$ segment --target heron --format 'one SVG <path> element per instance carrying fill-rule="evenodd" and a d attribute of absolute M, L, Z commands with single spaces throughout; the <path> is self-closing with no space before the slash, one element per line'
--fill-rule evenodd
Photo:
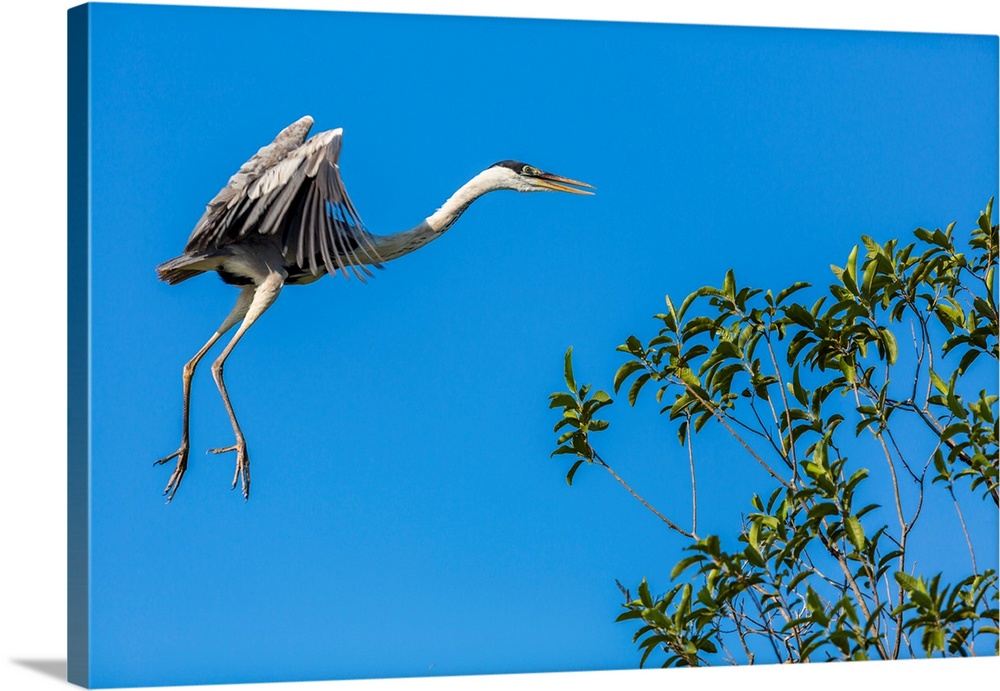
<path fill-rule="evenodd" d="M 382 268 L 384 263 L 413 252 L 444 234 L 479 196 L 498 190 L 592 194 L 592 185 L 542 171 L 521 161 L 503 160 L 480 172 L 454 192 L 437 210 L 411 229 L 386 235 L 369 233 L 345 190 L 338 163 L 342 142 L 342 127 L 309 136 L 314 120 L 306 115 L 280 131 L 271 143 L 259 149 L 230 179 L 227 185 L 210 201 L 191 234 L 182 254 L 155 267 L 160 280 L 173 285 L 207 272 L 216 272 L 224 282 L 240 289 L 235 305 L 215 332 L 182 368 L 183 395 L 181 444 L 175 452 L 154 462 L 154 466 L 177 460 L 164 492 L 168 503 L 174 498 L 188 467 L 191 384 L 197 365 L 215 343 L 238 324 L 237 330 L 210 368 L 234 432 L 233 445 L 209 449 L 209 454 L 236 453 L 236 467 L 231 488 L 240 483 L 244 500 L 250 499 L 250 464 L 246 439 L 238 421 L 223 377 L 225 362 L 245 334 L 278 297 L 284 286 L 309 284 L 328 274 L 354 275 L 362 281 L 373 275 L 370 267 Z"/>

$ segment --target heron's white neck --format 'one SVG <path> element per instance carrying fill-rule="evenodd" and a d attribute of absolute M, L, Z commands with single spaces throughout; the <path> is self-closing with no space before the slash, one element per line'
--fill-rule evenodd
<path fill-rule="evenodd" d="M 440 208 L 413 229 L 387 235 L 377 235 L 372 237 L 372 241 L 382 260 L 387 261 L 409 253 L 429 243 L 447 231 L 476 199 L 489 192 L 501 189 L 511 189 L 509 170 L 492 167 L 480 173 L 459 188 Z"/>
<path fill-rule="evenodd" d="M 456 191 L 435 213 L 428 217 L 425 222 L 439 234 L 448 230 L 475 200 L 486 193 L 501 189 L 509 188 L 509 184 L 505 184 L 508 176 L 506 170 L 502 171 L 497 168 L 490 168 L 475 176 Z"/>

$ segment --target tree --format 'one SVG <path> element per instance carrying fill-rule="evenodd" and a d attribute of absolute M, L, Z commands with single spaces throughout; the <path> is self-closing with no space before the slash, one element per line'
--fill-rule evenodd
<path fill-rule="evenodd" d="M 597 413 L 614 402 L 607 392 L 575 384 L 571 347 L 564 358 L 567 390 L 550 395 L 550 407 L 561 409 L 555 457 L 572 456 L 568 484 L 583 465 L 604 468 L 669 529 L 683 537 L 687 554 L 675 563 L 666 592 L 656 597 L 644 578 L 635 597 L 619 584 L 625 599 L 618 621 L 633 622 L 643 665 L 655 652 L 665 666 L 842 659 L 891 659 L 916 656 L 998 654 L 998 586 L 996 566 L 976 562 L 975 530 L 996 541 L 998 493 L 998 320 L 996 290 L 998 226 L 992 224 L 992 198 L 961 249 L 954 238 L 954 222 L 944 230 L 916 229 L 911 244 L 862 237 L 843 267 L 831 266 L 836 281 L 813 303 L 796 302 L 813 289 L 801 281 L 775 292 L 739 286 L 731 269 L 719 287 L 700 287 L 677 305 L 668 295 L 659 332 L 645 343 L 630 335 L 618 349 L 628 357 L 613 376 L 613 393 L 625 390 L 631 407 L 642 396 L 654 395 L 690 462 L 691 522 L 665 515 L 639 495 L 596 450 L 595 435 L 610 426 Z M 711 427 L 735 441 L 747 461 L 760 465 L 771 484 L 749 498 L 749 509 L 731 539 L 699 534 L 695 440 Z M 957 565 L 930 564 L 914 571 L 915 525 L 935 517 L 923 510 L 932 496 L 956 512 L 972 570 L 948 577 Z M 993 517 L 991 522 L 965 521 L 970 508 Z M 874 467 L 885 481 L 872 480 Z"/>

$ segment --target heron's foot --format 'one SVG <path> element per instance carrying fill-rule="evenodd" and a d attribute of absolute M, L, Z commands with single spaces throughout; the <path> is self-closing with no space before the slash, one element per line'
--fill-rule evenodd
<path fill-rule="evenodd" d="M 209 453 L 219 454 L 232 451 L 236 451 L 237 455 L 236 468 L 232 485 L 233 490 L 240 482 L 244 500 L 248 500 L 250 488 L 250 464 L 245 441 L 240 438 L 237 443 L 229 447 L 209 449 Z"/>
<path fill-rule="evenodd" d="M 183 443 L 177 451 L 170 455 L 154 462 L 154 465 L 162 465 L 176 458 L 177 462 L 174 471 L 169 479 L 165 488 L 163 494 L 167 496 L 167 504 L 172 500 L 181 483 L 184 474 L 187 468 L 188 455 L 189 447 L 187 443 Z"/>

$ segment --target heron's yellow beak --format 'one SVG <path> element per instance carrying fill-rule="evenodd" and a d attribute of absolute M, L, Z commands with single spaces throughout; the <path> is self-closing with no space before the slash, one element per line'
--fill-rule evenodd
<path fill-rule="evenodd" d="M 566 192 L 577 194 L 594 195 L 594 191 L 588 191 L 595 189 L 592 185 L 579 181 L 563 177 L 548 173 L 541 173 L 532 177 L 539 186 L 548 190 Z"/>

